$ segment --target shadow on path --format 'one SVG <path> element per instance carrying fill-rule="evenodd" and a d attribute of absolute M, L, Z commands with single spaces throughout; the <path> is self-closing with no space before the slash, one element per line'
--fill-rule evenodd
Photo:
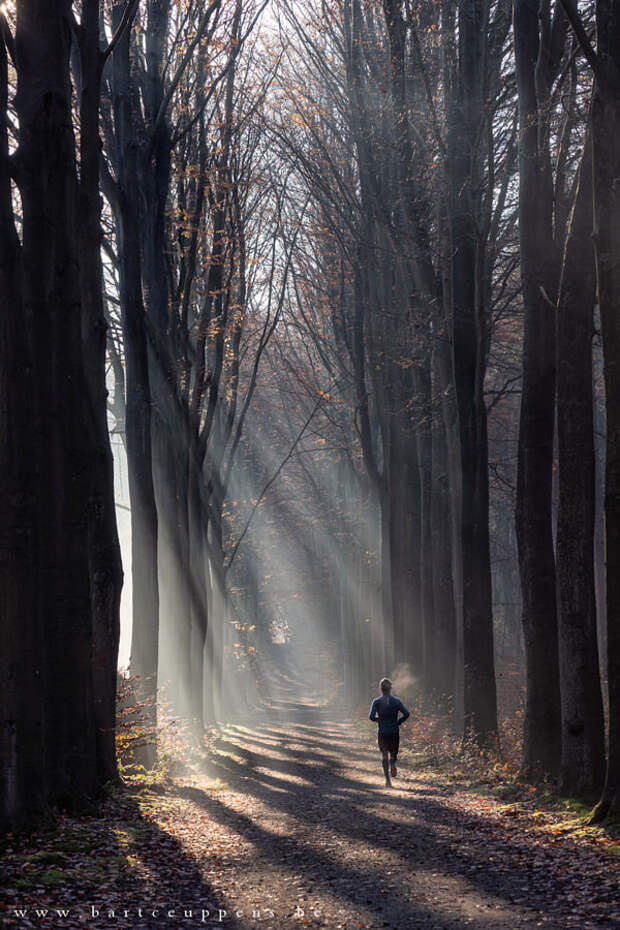
<path fill-rule="evenodd" d="M 388 793 L 381 784 L 378 754 L 368 750 L 346 726 L 339 730 L 321 713 L 312 718 L 311 707 L 296 711 L 294 727 L 260 726 L 251 731 L 232 725 L 216 744 L 217 755 L 206 774 L 220 779 L 239 799 L 252 798 L 251 804 L 236 805 L 193 786 L 179 789 L 181 796 L 191 799 L 226 829 L 244 837 L 271 866 L 287 875 L 303 875 L 303 887 L 360 913 L 360 926 L 427 927 L 457 929 L 463 927 L 504 928 L 508 912 L 511 927 L 542 925 L 554 930 L 575 926 L 571 898 L 574 877 L 562 869 L 562 859 L 578 849 L 568 842 L 545 862 L 533 861 L 526 842 L 515 838 L 498 840 L 491 835 L 489 818 L 474 814 L 463 815 L 448 803 L 454 791 L 433 790 L 412 780 L 394 783 L 398 789 Z M 455 896 L 471 902 L 462 908 Z M 363 923 L 373 913 L 375 924 Z M 590 922 L 589 927 L 611 926 Z"/>

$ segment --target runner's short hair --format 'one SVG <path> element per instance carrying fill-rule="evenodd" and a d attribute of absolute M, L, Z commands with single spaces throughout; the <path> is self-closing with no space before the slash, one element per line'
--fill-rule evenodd
<path fill-rule="evenodd" d="M 391 680 L 387 678 L 383 678 L 380 682 L 380 687 L 382 692 L 386 692 L 392 689 L 392 684 Z"/>

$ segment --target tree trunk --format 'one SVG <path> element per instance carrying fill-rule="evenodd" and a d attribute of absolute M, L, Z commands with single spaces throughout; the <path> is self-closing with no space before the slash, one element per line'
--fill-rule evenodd
<path fill-rule="evenodd" d="M 557 290 L 558 264 L 553 233 L 553 189 L 550 163 L 546 97 L 541 98 L 547 50 L 539 37 L 538 3 L 533 0 L 515 0 L 514 24 L 520 127 L 520 215 L 519 219 L 524 316 L 523 378 L 519 436 L 516 521 L 522 594 L 522 612 L 527 668 L 527 683 L 523 765 L 526 776 L 536 779 L 559 774 L 561 751 L 561 725 L 555 576 L 551 503 L 554 431 L 555 378 L 555 315 L 553 311 Z"/>
<path fill-rule="evenodd" d="M 449 385 L 445 384 L 446 355 L 450 350 L 444 326 L 438 320 L 434 330 L 432 365 L 432 393 L 433 397 L 432 416 L 432 511 L 431 515 L 432 537 L 432 572 L 434 603 L 435 639 L 430 677 L 434 690 L 442 705 L 446 708 L 455 696 L 456 654 L 457 650 L 455 593 L 453 581 L 451 488 L 446 416 L 442 400 Z"/>
<path fill-rule="evenodd" d="M 380 503 L 380 554 L 381 614 L 382 627 L 381 632 L 381 643 L 378 652 L 378 657 L 383 669 L 380 677 L 385 677 L 394 662 L 394 636 L 393 603 L 391 571 L 390 530 L 390 499 L 386 488 L 382 488 Z"/>
<path fill-rule="evenodd" d="M 104 312 L 101 255 L 101 216 L 99 186 L 99 167 L 101 148 L 99 133 L 99 106 L 103 56 L 100 50 L 99 15 L 99 0 L 85 0 L 82 5 L 80 37 L 81 76 L 80 101 L 80 219 L 83 235 L 80 253 L 80 283 L 82 299 L 82 330 L 88 406 L 93 449 L 89 511 L 89 552 L 93 634 L 93 676 L 95 725 L 97 744 L 98 773 L 103 782 L 117 780 L 115 733 L 118 646 L 120 634 L 120 603 L 123 575 L 115 512 L 113 462 L 108 433 L 106 402 L 106 325 Z"/>
<path fill-rule="evenodd" d="M 189 714 L 188 699 L 189 665 L 191 651 L 190 638 L 190 616 L 191 582 L 188 570 L 189 560 L 188 491 L 188 457 L 187 438 L 181 434 L 180 441 L 172 442 L 170 423 L 164 424 L 161 417 L 157 417 L 157 425 L 153 433 L 153 469 L 158 519 L 158 577 L 160 592 L 160 631 L 159 672 L 172 712 L 185 719 Z"/>
<path fill-rule="evenodd" d="M 424 659 L 424 633 L 420 581 L 420 549 L 421 503 L 420 470 L 418 465 L 416 443 L 412 425 L 403 420 L 403 414 L 394 410 L 391 419 L 392 436 L 388 456 L 388 471 L 390 583 L 393 624 L 393 663 L 395 667 L 404 662 L 408 664 L 419 688 L 423 687 Z"/>
<path fill-rule="evenodd" d="M 595 466 L 594 461 L 592 365 L 593 311 L 596 296 L 595 266 L 591 240 L 592 224 L 592 168 L 591 145 L 588 139 L 579 172 L 579 184 L 567 239 L 558 302 L 557 382 L 559 483 L 557 538 L 557 576 L 559 651 L 562 718 L 562 753 L 561 790 L 569 796 L 591 800 L 598 797 L 603 785 L 605 770 L 604 722 L 598 659 L 594 573 Z"/>
<path fill-rule="evenodd" d="M 43 747 L 42 720 L 43 699 L 42 632 L 37 606 L 36 533 L 36 474 L 34 466 L 33 419 L 33 384 L 21 290 L 21 249 L 15 227 L 11 192 L 7 116 L 8 96 L 8 65 L 6 48 L 3 39 L 0 43 L 0 300 L 4 309 L 0 317 L 0 614 L 0 688 L 3 698 L 0 704 L 0 825 L 8 829 L 32 824 L 45 810 L 45 770 L 41 763 Z"/>
<path fill-rule="evenodd" d="M 416 433 L 420 496 L 419 544 L 418 548 L 419 570 L 420 618 L 422 629 L 422 686 L 425 693 L 429 694 L 437 687 L 432 674 L 436 666 L 437 648 L 437 621 L 434 606 L 433 570 L 432 521 L 432 490 L 433 482 L 432 431 L 430 359 L 423 357 L 420 361 L 415 373 L 417 422 Z M 406 652 L 407 658 L 412 650 L 407 648 Z"/>
<path fill-rule="evenodd" d="M 188 567 L 190 587 L 191 651 L 189 666 L 190 680 L 189 708 L 191 721 L 196 732 L 201 733 L 204 727 L 204 703 L 203 699 L 205 666 L 205 653 L 208 619 L 208 608 L 205 571 L 206 558 L 204 544 L 206 529 L 204 525 L 200 486 L 200 475 L 193 450 L 190 450 L 189 463 L 188 511 L 189 545 L 189 560 Z"/>
<path fill-rule="evenodd" d="M 17 159 L 23 210 L 24 311 L 30 327 L 35 388 L 34 436 L 37 483 L 38 608 L 44 639 L 44 759 L 48 797 L 53 802 L 73 806 L 96 788 L 96 758 L 93 714 L 91 598 L 88 555 L 88 506 L 92 449 L 84 426 L 88 419 L 82 353 L 81 312 L 77 239 L 77 182 L 71 108 L 72 94 L 69 71 L 71 4 L 66 0 L 53 5 L 39 0 L 24 0 L 17 8 L 16 62 L 19 79 L 16 107 L 21 132 Z"/>
<path fill-rule="evenodd" d="M 204 709 L 204 721 L 207 726 L 214 723 L 216 719 L 215 709 L 214 679 L 213 674 L 215 663 L 215 627 L 216 591 L 218 583 L 213 566 L 213 561 L 210 554 L 206 566 L 206 596 L 209 614 L 205 638 L 204 673 L 203 695 Z M 210 542 L 210 529 L 206 528 L 209 535 L 205 538 Z"/>
<path fill-rule="evenodd" d="M 602 797 L 593 815 L 595 822 L 607 818 L 616 822 L 620 819 L 620 572 L 616 569 L 620 561 L 620 320 L 617 309 L 620 296 L 620 111 L 620 87 L 617 75 L 620 65 L 620 3 L 615 0 L 597 0 L 598 57 L 602 67 L 601 80 L 597 80 L 592 106 L 593 173 L 594 193 L 594 236 L 604 363 L 605 387 L 607 401 L 605 497 L 607 632 L 609 714 L 609 731 L 606 781 Z"/>
<path fill-rule="evenodd" d="M 169 281 L 166 230 L 166 210 L 170 184 L 171 162 L 171 139 L 167 116 L 161 110 L 165 90 L 163 76 L 166 65 L 166 39 L 169 22 L 170 0 L 147 0 L 146 69 L 142 75 L 134 74 L 135 93 L 144 99 L 144 141 L 140 148 L 138 178 L 141 194 L 141 220 L 140 227 L 144 305 L 153 336 L 149 346 L 149 373 L 152 402 L 153 469 L 159 528 L 159 550 L 160 626 L 167 645 L 160 662 L 169 672 L 171 698 L 176 713 L 186 721 L 193 715 L 190 665 L 192 661 L 192 605 L 195 594 L 189 565 L 191 556 L 188 513 L 188 422 L 177 400 L 176 391 L 181 361 L 173 358 L 169 327 Z"/>
<path fill-rule="evenodd" d="M 483 745 L 493 743 L 497 733 L 497 704 L 494 659 L 491 572 L 490 559 L 487 417 L 484 395 L 487 346 L 486 310 L 481 270 L 484 245 L 477 231 L 478 186 L 481 172 L 478 138 L 483 116 L 483 70 L 485 57 L 481 49 L 485 38 L 485 4 L 477 0 L 459 3 L 458 89 L 450 110 L 450 119 L 448 167 L 451 187 L 452 293 L 454 372 L 459 425 L 461 478 L 460 539 L 462 561 L 464 705 L 464 728 Z"/>
<path fill-rule="evenodd" d="M 126 441 L 132 521 L 132 630 L 130 672 L 139 682 L 138 697 L 145 702 L 145 723 L 152 728 L 156 722 L 159 614 L 157 550 L 157 515 L 152 477 L 151 400 L 145 315 L 142 294 L 137 171 L 137 147 L 131 109 L 130 86 L 129 38 L 127 33 L 121 39 L 113 52 L 114 105 L 118 152 L 117 230 L 120 271 L 120 297 L 125 353 L 126 395 Z M 147 765 L 155 760 L 152 746 L 144 750 L 142 762 Z"/>

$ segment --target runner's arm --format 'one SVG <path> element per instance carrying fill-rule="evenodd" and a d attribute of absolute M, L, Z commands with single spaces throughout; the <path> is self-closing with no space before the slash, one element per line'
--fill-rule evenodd
<path fill-rule="evenodd" d="M 410 713 L 405 706 L 400 700 L 398 709 L 403 715 L 397 722 L 399 727 L 410 715 Z"/>
<path fill-rule="evenodd" d="M 370 721 L 375 721 L 378 719 L 376 705 L 376 701 L 373 701 L 370 712 L 369 717 Z"/>

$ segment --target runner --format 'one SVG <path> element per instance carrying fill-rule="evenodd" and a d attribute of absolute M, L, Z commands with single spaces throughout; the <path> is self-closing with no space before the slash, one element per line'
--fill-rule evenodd
<path fill-rule="evenodd" d="M 378 721 L 378 743 L 382 756 L 382 765 L 386 781 L 386 787 L 391 787 L 391 776 L 396 778 L 397 772 L 396 762 L 399 746 L 399 727 L 409 716 L 409 711 L 398 698 L 391 695 L 392 682 L 387 678 L 383 678 L 379 684 L 383 695 L 374 700 L 369 715 L 370 721 Z M 399 711 L 402 715 L 399 720 Z"/>

